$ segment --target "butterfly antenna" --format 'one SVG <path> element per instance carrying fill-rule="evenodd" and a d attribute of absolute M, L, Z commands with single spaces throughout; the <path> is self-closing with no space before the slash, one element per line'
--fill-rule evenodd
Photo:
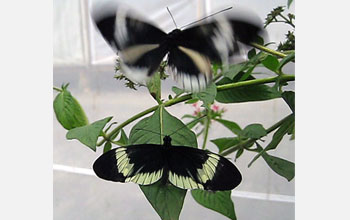
<path fill-rule="evenodd" d="M 176 28 L 177 29 L 178 29 L 177 25 L 173 17 L 171 12 L 170 11 L 168 7 L 166 7 L 171 17 Z"/>
<path fill-rule="evenodd" d="M 185 125 L 181 127 L 176 130 L 167 136 L 170 136 L 177 132 L 178 131 L 184 128 L 185 127 L 187 127 L 187 125 Z M 208 115 L 204 115 L 196 119 L 189 123 L 193 123 L 207 116 Z"/>
<path fill-rule="evenodd" d="M 181 27 L 180 29 L 181 29 L 183 28 L 191 25 L 206 19 L 215 15 L 231 9 L 233 8 L 231 7 L 224 9 L 220 11 L 216 12 L 201 19 L 190 23 L 186 25 Z"/>
<path fill-rule="evenodd" d="M 160 134 L 160 133 L 149 130 L 140 128 L 136 128 L 135 130 L 141 130 L 153 133 L 159 135 L 166 136 L 164 134 Z"/>

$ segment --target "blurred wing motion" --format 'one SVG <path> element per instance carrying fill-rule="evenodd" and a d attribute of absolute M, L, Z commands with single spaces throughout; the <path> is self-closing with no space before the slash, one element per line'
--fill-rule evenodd
<path fill-rule="evenodd" d="M 92 16 L 95 23 L 102 35 L 109 44 L 120 56 L 122 70 L 129 79 L 138 83 L 145 84 L 149 77 L 156 71 L 164 57 L 168 54 L 168 70 L 185 90 L 197 92 L 205 89 L 210 82 L 212 78 L 211 62 L 228 63 L 228 57 L 239 51 L 239 42 L 246 45 L 253 41 L 261 30 L 262 25 L 259 21 L 249 18 L 245 19 L 218 14 L 214 19 L 207 19 L 185 30 L 176 29 L 167 34 L 155 26 L 136 15 L 126 8 L 114 5 L 98 5 L 93 11 Z"/>
<path fill-rule="evenodd" d="M 106 180 L 118 182 L 133 182 L 142 185 L 149 185 L 161 180 L 164 183 L 169 182 L 178 188 L 187 189 L 201 189 L 214 191 L 221 190 L 230 190 L 238 186 L 242 179 L 240 172 L 234 165 L 225 158 L 219 155 L 206 151 L 194 148 L 181 146 L 173 146 L 146 144 L 115 148 L 105 153 L 98 158 L 93 165 L 93 169 L 97 176 Z"/>

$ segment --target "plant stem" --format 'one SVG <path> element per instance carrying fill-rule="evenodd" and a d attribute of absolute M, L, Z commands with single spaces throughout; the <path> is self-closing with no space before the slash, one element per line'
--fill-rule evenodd
<path fill-rule="evenodd" d="M 296 76 L 292 75 L 280 75 L 282 76 L 270 77 L 272 78 L 256 79 L 233 83 L 217 86 L 217 91 L 221 91 L 234 88 L 261 84 L 273 82 L 277 80 L 278 78 L 282 81 L 294 81 Z M 156 110 L 159 106 L 160 105 L 156 105 L 154 106 L 149 108 L 137 114 L 120 124 L 109 133 L 108 133 L 104 139 L 97 143 L 97 146 L 100 146 L 108 139 L 121 129 L 127 125 L 140 118 Z M 168 107 L 178 103 L 186 101 L 192 98 L 192 94 L 187 94 L 167 101 L 162 104 L 164 107 Z"/>
<path fill-rule="evenodd" d="M 251 43 L 252 46 L 258 49 L 266 52 L 277 56 L 283 58 L 287 56 L 287 55 L 278 51 L 273 50 L 262 45 L 255 43 Z"/>
<path fill-rule="evenodd" d="M 208 137 L 210 124 L 211 118 L 210 114 L 207 113 L 206 119 L 207 119 L 205 123 L 204 134 L 202 149 L 204 149 L 202 150 L 206 149 L 206 145 Z M 208 113 L 208 110 L 207 111 Z"/>
<path fill-rule="evenodd" d="M 278 79 L 283 82 L 292 81 L 296 80 L 295 79 L 295 75 L 289 75 L 286 74 L 278 76 L 268 78 L 258 79 L 243 81 L 232 83 L 221 85 L 217 86 L 217 91 L 220 91 L 235 88 L 253 85 L 257 85 L 262 84 L 274 82 Z"/>
<path fill-rule="evenodd" d="M 55 90 L 59 92 L 63 92 L 61 91 L 63 90 L 57 87 L 53 87 L 53 90 Z"/>

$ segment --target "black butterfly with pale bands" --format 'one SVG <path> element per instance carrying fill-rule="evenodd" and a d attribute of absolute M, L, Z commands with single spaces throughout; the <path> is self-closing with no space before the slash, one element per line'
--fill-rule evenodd
<path fill-rule="evenodd" d="M 187 189 L 201 189 L 214 191 L 223 190 L 231 190 L 238 186 L 242 179 L 240 172 L 229 160 L 217 154 L 208 151 L 190 147 L 180 146 L 172 146 L 170 136 L 164 136 L 164 145 L 146 144 L 134 145 L 116 148 L 109 151 L 100 156 L 93 164 L 93 169 L 97 176 L 106 180 L 118 182 L 133 182 L 142 185 L 149 185 L 160 181 L 164 184 L 169 182 L 178 188 Z"/>
<path fill-rule="evenodd" d="M 235 17 L 221 14 L 214 16 L 214 19 L 204 19 L 197 25 L 190 25 L 190 28 L 182 30 L 177 28 L 167 34 L 149 22 L 144 22 L 145 19 L 137 16 L 128 9 L 120 6 L 112 5 L 97 5 L 92 13 L 93 20 L 104 38 L 109 44 L 119 55 L 121 60 L 120 65 L 123 73 L 131 80 L 138 83 L 145 84 L 147 80 L 158 68 L 163 59 L 167 54 L 168 73 L 172 74 L 176 81 L 181 84 L 184 90 L 197 92 L 205 89 L 212 79 L 212 73 L 211 62 L 223 63 L 227 63 L 229 57 L 235 53 L 240 51 L 239 46 L 248 44 L 256 38 L 262 27 L 260 20 L 251 14 L 247 14 L 237 13 Z"/>

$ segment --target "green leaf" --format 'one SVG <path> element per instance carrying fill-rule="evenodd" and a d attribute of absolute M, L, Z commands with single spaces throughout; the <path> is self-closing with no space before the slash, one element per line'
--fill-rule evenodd
<path fill-rule="evenodd" d="M 184 93 L 184 90 L 181 89 L 177 87 L 173 86 L 172 89 L 172 90 L 176 95 L 177 96 L 178 96 Z"/>
<path fill-rule="evenodd" d="M 163 140 L 163 136 L 161 136 L 161 127 L 163 126 L 162 135 L 171 135 L 173 145 L 194 147 L 197 148 L 197 141 L 195 133 L 186 127 L 186 126 L 182 121 L 171 115 L 163 108 L 159 107 L 153 114 L 152 116 L 145 118 L 140 121 L 131 129 L 129 137 L 129 144 L 161 144 Z M 162 122 L 160 121 L 160 117 L 162 118 Z M 176 132 L 173 134 L 171 133 Z"/>
<path fill-rule="evenodd" d="M 152 116 L 145 118 L 138 122 L 131 130 L 129 138 L 129 144 L 133 145 L 136 144 L 162 144 L 162 138 L 161 134 L 173 134 L 171 135 L 173 147 L 180 146 L 188 146 L 197 148 L 197 142 L 196 135 L 190 130 L 178 119 L 170 114 L 163 108 L 159 107 L 153 114 Z M 163 183 L 159 182 L 148 186 L 140 186 L 141 189 L 150 203 L 162 219 L 178 219 L 182 208 L 186 191 L 173 186 L 169 184 L 164 185 Z"/>
<path fill-rule="evenodd" d="M 249 168 L 263 153 L 264 153 L 269 150 L 275 149 L 280 142 L 287 133 L 292 133 L 294 128 L 295 123 L 295 119 L 294 114 L 290 114 L 283 122 L 278 129 L 274 134 L 272 139 L 270 143 L 256 155 L 253 159 L 248 165 Z"/>
<path fill-rule="evenodd" d="M 161 218 L 163 220 L 178 220 L 181 210 L 183 206 L 184 199 L 186 195 L 187 190 L 185 190 L 175 187 L 170 184 L 163 184 L 160 180 L 158 182 L 149 186 L 140 186 L 142 191 L 152 206 Z"/>
<path fill-rule="evenodd" d="M 237 152 L 235 157 L 235 161 L 243 154 L 244 150 L 244 148 L 240 148 Z"/>
<path fill-rule="evenodd" d="M 286 91 L 282 93 L 282 97 L 284 100 L 288 105 L 294 114 L 295 112 L 295 93 L 292 91 Z"/>
<path fill-rule="evenodd" d="M 122 128 L 121 131 L 121 135 L 119 140 L 118 141 L 118 142 L 123 144 L 126 145 L 128 144 L 128 138 L 124 130 Z"/>
<path fill-rule="evenodd" d="M 275 56 L 269 55 L 263 60 L 262 59 L 262 64 L 267 68 L 274 72 L 276 72 L 279 65 L 279 61 L 278 60 Z"/>
<path fill-rule="evenodd" d="M 248 55 L 248 59 L 252 59 L 256 54 L 256 50 L 257 49 L 253 48 L 248 52 L 247 57 Z"/>
<path fill-rule="evenodd" d="M 267 135 L 267 133 L 264 127 L 260 124 L 251 124 L 247 126 L 242 130 L 241 135 L 247 138 L 259 139 L 260 138 Z"/>
<path fill-rule="evenodd" d="M 73 128 L 80 127 L 89 124 L 88 120 L 84 111 L 78 101 L 72 96 L 70 92 L 66 89 L 68 85 L 64 86 L 62 86 L 62 90 L 56 97 L 53 103 L 53 106 L 56 117 L 59 122 L 65 129 L 69 130 Z"/>
<path fill-rule="evenodd" d="M 247 67 L 246 63 L 238 63 L 240 64 L 235 64 L 230 66 L 227 70 L 223 71 L 223 76 L 228 77 L 226 78 L 232 79 L 238 74 L 243 71 L 247 69 Z"/>
<path fill-rule="evenodd" d="M 284 177 L 289 181 L 290 181 L 294 178 L 295 174 L 295 165 L 294 163 L 284 159 L 269 155 L 270 154 L 264 153 L 263 152 L 262 156 L 270 168 L 278 174 Z"/>
<path fill-rule="evenodd" d="M 277 68 L 280 72 L 281 71 L 283 67 L 283 66 L 292 61 L 294 61 L 295 57 L 295 52 L 292 53 L 283 58 L 280 62 Z"/>
<path fill-rule="evenodd" d="M 217 93 L 216 86 L 214 83 L 209 84 L 211 85 L 206 86 L 208 87 L 203 91 L 198 93 L 193 93 L 192 96 L 193 99 L 198 99 L 204 102 L 202 106 L 208 109 L 209 107 L 214 101 Z"/>
<path fill-rule="evenodd" d="M 215 211 L 229 218 L 229 219 L 236 220 L 235 210 L 234 209 L 234 205 L 231 199 L 231 191 L 218 191 L 214 192 L 201 190 L 192 190 L 191 193 L 194 199 L 201 205 L 205 207 Z"/>
<path fill-rule="evenodd" d="M 287 4 L 288 6 L 288 10 L 291 4 L 292 4 L 293 0 L 288 0 Z"/>
<path fill-rule="evenodd" d="M 98 137 L 101 133 L 104 127 L 112 118 L 113 117 L 108 117 L 101 120 L 95 122 L 89 125 L 84 126 L 75 128 L 72 129 L 67 132 L 66 137 L 68 140 L 75 139 L 79 140 L 81 143 L 87 146 L 93 150 L 96 151 L 96 145 Z"/>
<path fill-rule="evenodd" d="M 111 150 L 112 146 L 111 142 L 107 141 L 104 146 L 103 153 L 107 152 L 107 151 Z"/>
<path fill-rule="evenodd" d="M 189 100 L 184 103 L 186 104 L 192 104 L 197 102 L 200 100 L 197 98 L 193 99 L 189 99 Z"/>
<path fill-rule="evenodd" d="M 236 137 L 225 137 L 223 138 L 218 138 L 213 140 L 209 140 L 213 143 L 218 147 L 220 153 L 227 149 L 240 143 L 240 140 Z"/>
<path fill-rule="evenodd" d="M 147 83 L 147 87 L 149 91 L 149 92 L 154 99 L 159 103 L 161 98 L 161 84 L 160 75 L 159 73 L 155 73 L 151 79 Z"/>
<path fill-rule="evenodd" d="M 275 89 L 266 85 L 252 85 L 250 86 L 249 86 L 234 88 L 226 90 L 218 91 L 215 100 L 221 103 L 237 103 L 253 101 L 259 101 L 268 100 L 281 97 L 280 93 Z M 234 81 L 227 78 L 224 78 L 218 82 L 217 85 L 221 85 L 231 83 L 237 82 L 238 81 Z M 251 75 L 247 80 L 255 79 Z"/>
<path fill-rule="evenodd" d="M 223 125 L 234 133 L 234 134 L 239 135 L 240 135 L 242 130 L 238 124 L 232 121 L 230 121 L 222 119 L 213 119 L 215 120 Z"/>

